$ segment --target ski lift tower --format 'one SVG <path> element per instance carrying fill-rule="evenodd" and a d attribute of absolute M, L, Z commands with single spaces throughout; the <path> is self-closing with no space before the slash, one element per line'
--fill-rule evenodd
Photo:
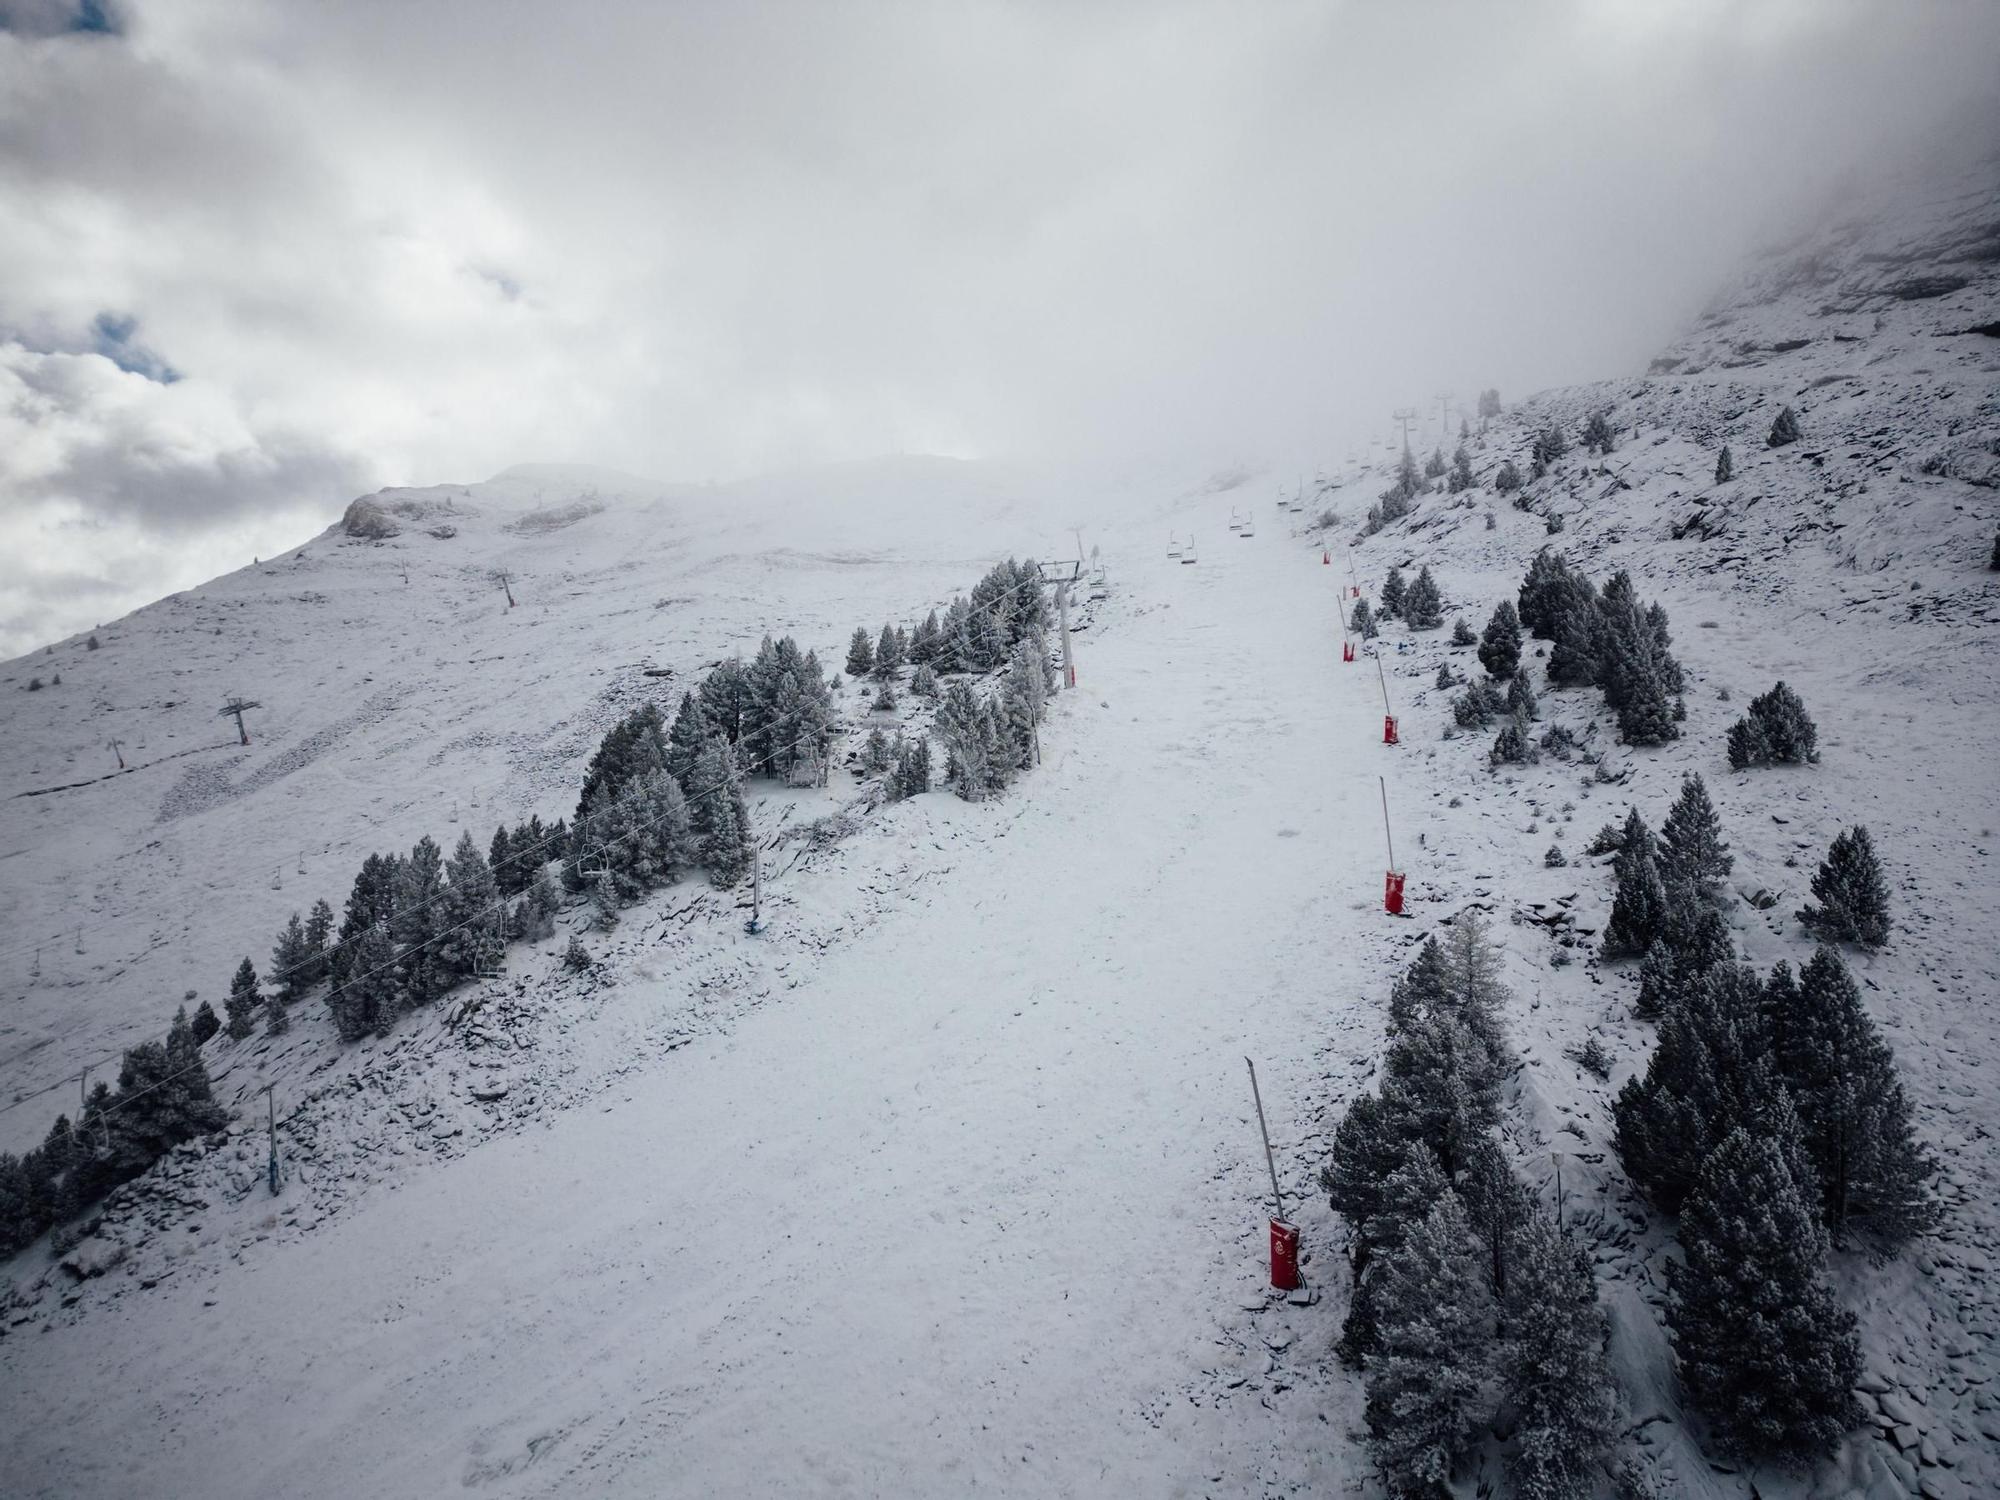
<path fill-rule="evenodd" d="M 244 699 L 237 695 L 231 695 L 219 711 L 218 716 L 228 717 L 233 716 L 238 729 L 241 744 L 246 746 L 250 744 L 243 720 L 243 715 L 246 711 L 262 707 L 258 701 Z"/>
<path fill-rule="evenodd" d="M 1055 586 L 1063 653 L 1065 689 L 1073 690 L 1077 683 L 1068 612 L 1069 587 L 1080 577 L 1082 563 L 1072 562 L 1038 564 L 1042 580 Z"/>

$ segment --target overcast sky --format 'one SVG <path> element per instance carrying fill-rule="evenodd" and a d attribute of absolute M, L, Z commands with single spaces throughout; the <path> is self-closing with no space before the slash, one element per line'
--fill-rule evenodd
<path fill-rule="evenodd" d="M 1337 460 L 1394 405 L 1497 383 L 1504 394 L 1635 370 L 1760 244 L 1824 204 L 1844 168 L 1871 166 L 1950 119 L 1999 118 L 2000 6 L 1984 0 L 1391 4 L 515 4 L 497 0 L 0 0 L 0 655 L 28 648 L 302 540 L 377 486 L 479 479 L 518 461 L 589 461 L 669 479 L 703 479 L 903 450 L 1070 465 Z"/>

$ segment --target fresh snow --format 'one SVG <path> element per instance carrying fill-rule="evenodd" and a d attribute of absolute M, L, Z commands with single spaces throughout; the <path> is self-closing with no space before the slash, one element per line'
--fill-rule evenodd
<path fill-rule="evenodd" d="M 1534 397 L 1471 445 L 1481 481 L 1555 419 L 1574 445 L 1524 514 L 1489 493 L 1433 497 L 1351 552 L 1363 585 L 1429 564 L 1445 596 L 1445 628 L 1379 641 L 1404 744 L 1385 748 L 1374 664 L 1338 660 L 1349 543 L 1388 466 L 1322 483 L 1303 517 L 1271 509 L 1275 476 L 1070 492 L 980 465 L 909 459 L 711 489 L 534 465 L 477 485 L 379 497 L 403 532 L 382 544 L 326 537 L 75 640 L 0 669 L 0 679 L 61 670 L 63 686 L 9 699 L 8 787 L 34 791 L 105 771 L 114 732 L 146 770 L 4 806 L 7 1143 L 30 1143 L 71 1095 L 29 1095 L 101 1052 L 159 1032 L 185 987 L 219 1001 L 229 969 L 318 894 L 338 902 L 362 854 L 527 814 L 566 815 L 595 737 L 624 709 L 768 630 L 794 632 L 835 668 L 855 624 L 911 623 L 1008 553 L 1062 554 L 1077 523 L 1111 579 L 1078 633 L 1080 689 L 1054 699 L 1041 765 L 996 802 L 873 805 L 844 770 L 824 794 L 753 785 L 771 928 L 744 937 L 738 894 L 677 885 L 586 942 L 603 963 L 582 979 L 556 964 L 571 927 L 383 1040 L 337 1050 L 316 1000 L 285 1039 L 209 1044 L 221 1096 L 247 1111 L 229 1145 L 164 1163 L 68 1257 L 18 1256 L 0 1344 L 0 1472 L 20 1495 L 1094 1494 L 1379 1494 L 1361 1443 L 1360 1383 L 1332 1360 L 1347 1290 L 1339 1225 L 1313 1183 L 1338 1112 L 1373 1079 L 1388 983 L 1441 920 L 1480 906 L 1505 947 L 1516 1075 L 1504 1134 L 1517 1169 L 1593 1247 L 1622 1385 L 1620 1448 L 1668 1495 L 1986 1495 L 2000 1489 L 1998 1158 L 1996 666 L 1992 443 L 2000 438 L 1995 261 L 1967 254 L 1996 219 L 1990 175 L 1777 256 L 1647 376 Z M 1758 966 L 1811 953 L 1793 914 L 1835 833 L 1866 822 L 1890 875 L 1896 933 L 1882 954 L 1850 959 L 1908 1081 L 1949 1209 L 1940 1230 L 1889 1262 L 1837 1256 L 1838 1289 L 1860 1315 L 1869 1423 L 1809 1475 L 1711 1467 L 1671 1379 L 1661 1314 L 1672 1227 L 1631 1195 L 1611 1145 L 1610 1097 L 1651 1051 L 1631 966 L 1591 962 L 1611 883 L 1582 846 L 1634 803 L 1656 828 L 1686 771 L 1704 775 L 1733 848 L 1737 942 Z M 1451 692 L 1435 689 L 1456 614 L 1480 627 L 1544 542 L 1666 604 L 1689 683 L 1685 738 L 1653 752 L 1623 748 L 1595 692 L 1542 692 L 1542 713 L 1605 752 L 1606 783 L 1575 761 L 1486 770 L 1491 731 L 1445 738 Z M 1820 722 L 1821 764 L 1729 773 L 1726 726 L 1782 676 Z M 1263 1286 L 1268 1186 L 1242 1058 L 1255 1058 L 1310 1286 L 1288 1300 Z M 254 1088 L 275 1079 L 285 1100 L 286 1193 L 266 1195 Z M 1384 915 L 1380 776 L 1385 778 L 1412 918 Z M 228 690 L 263 700 L 249 750 L 212 745 Z M 1608 408 L 1620 447 L 1603 462 L 1574 449 L 1583 418 Z M 1595 1035 L 1616 1061 L 1602 1084 L 1563 1055 Z M 1763 447 L 1780 404 L 1799 410 L 1801 443 Z M 1967 285 L 1932 297 L 1903 294 L 1940 265 Z M 847 691 L 848 750 L 867 734 L 866 691 Z M 1170 533 L 1208 538 L 1194 567 L 1166 554 Z M 487 575 L 515 574 L 515 612 Z M 1725 440 L 1737 477 L 1711 482 Z"/>

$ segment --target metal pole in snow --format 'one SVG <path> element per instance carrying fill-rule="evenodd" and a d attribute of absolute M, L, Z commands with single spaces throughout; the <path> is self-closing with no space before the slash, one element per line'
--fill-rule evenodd
<path fill-rule="evenodd" d="M 1283 1220 L 1282 1196 L 1275 1168 L 1275 1162 L 1268 1136 L 1268 1130 L 1255 1074 L 1254 1063 L 1246 1056 L 1245 1061 L 1249 1070 L 1259 1123 L 1273 1190 L 1276 1217 Z"/>
<path fill-rule="evenodd" d="M 267 1113 L 269 1135 L 268 1184 L 271 1195 L 277 1195 L 280 1189 L 280 1172 L 275 1140 L 275 1083 L 265 1085 L 264 1091 L 267 1096 Z"/>
<path fill-rule="evenodd" d="M 1393 855 L 1393 842 L 1390 826 L 1388 807 L 1386 796 L 1386 780 L 1378 774 L 1378 786 L 1380 786 L 1385 829 L 1385 841 L 1387 845 L 1391 872 L 1397 867 Z"/>
<path fill-rule="evenodd" d="M 1374 653 L 1378 668 L 1378 681 L 1380 682 L 1385 715 L 1391 714 L 1388 694 L 1386 690 L 1386 677 L 1382 665 L 1381 652 L 1379 646 Z"/>
<path fill-rule="evenodd" d="M 1077 686 L 1068 610 L 1068 579 L 1056 583 L 1056 594 L 1064 658 L 1065 688 L 1072 690 Z"/>

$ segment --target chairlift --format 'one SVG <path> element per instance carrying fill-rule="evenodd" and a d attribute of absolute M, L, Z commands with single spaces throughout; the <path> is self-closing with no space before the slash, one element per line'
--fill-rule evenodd
<path fill-rule="evenodd" d="M 1185 548 L 1179 559 L 1182 565 L 1192 565 L 1198 563 L 1198 558 L 1191 534 Z"/>
<path fill-rule="evenodd" d="M 1240 531 L 1246 522 L 1232 506 L 1230 525 L 1231 531 Z"/>
<path fill-rule="evenodd" d="M 1182 557 L 1182 544 L 1176 535 L 1170 532 L 1167 555 L 1169 559 L 1178 559 Z"/>
<path fill-rule="evenodd" d="M 1247 539 L 1255 536 L 1254 519 L 1246 517 L 1238 530 L 1239 537 Z"/>

